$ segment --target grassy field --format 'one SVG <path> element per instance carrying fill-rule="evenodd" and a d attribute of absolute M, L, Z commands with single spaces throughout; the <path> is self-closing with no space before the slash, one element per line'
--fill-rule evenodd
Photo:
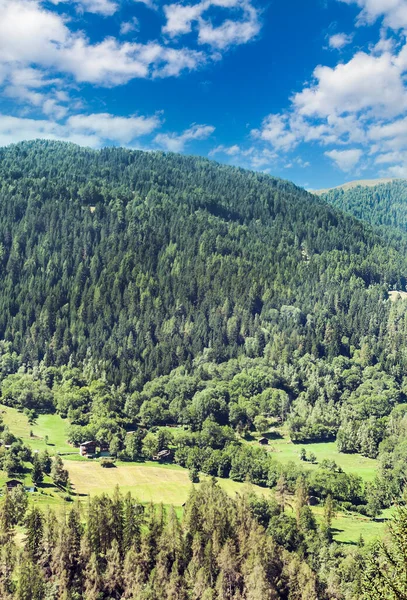
<path fill-rule="evenodd" d="M 179 506 L 186 502 L 192 486 L 187 470 L 177 466 L 161 466 L 154 463 L 143 463 L 137 464 L 119 463 L 113 468 L 105 469 L 96 461 L 82 462 L 70 461 L 66 463 L 75 492 L 81 495 L 97 495 L 103 493 L 111 493 L 117 484 L 123 493 L 131 492 L 133 496 L 142 502 L 150 502 L 168 504 Z M 220 479 L 219 484 L 228 494 L 233 495 L 242 491 L 246 484 L 240 483 L 225 479 Z M 254 485 L 250 488 L 259 494 L 271 498 L 271 490 Z"/>
<path fill-rule="evenodd" d="M 69 452 L 77 452 L 74 448 L 67 443 L 67 432 L 69 424 L 67 420 L 62 419 L 58 414 L 40 414 L 33 425 L 29 424 L 27 416 L 13 408 L 0 405 L 0 412 L 4 422 L 9 427 L 11 432 L 22 440 L 34 450 L 44 451 L 46 447 L 50 454 Z M 48 436 L 48 446 L 45 441 L 45 436 Z M 32 436 L 29 435 L 32 431 Z"/>
<path fill-rule="evenodd" d="M 130 492 L 142 502 L 162 503 L 166 505 L 173 505 L 180 511 L 183 503 L 187 500 L 192 485 L 187 470 L 175 465 L 160 465 L 155 462 L 131 463 L 117 462 L 116 468 L 106 469 L 102 468 L 99 462 L 81 458 L 76 449 L 67 443 L 68 422 L 55 414 L 40 415 L 34 424 L 30 425 L 26 416 L 14 409 L 0 405 L 3 419 L 13 433 L 19 437 L 34 450 L 43 451 L 46 447 L 51 454 L 73 452 L 74 454 L 62 457 L 69 471 L 74 490 L 82 501 L 86 501 L 87 497 L 105 492 L 112 493 L 115 486 L 119 485 L 123 493 Z M 306 468 L 313 469 L 319 466 L 302 462 L 299 457 L 301 448 L 305 449 L 308 455 L 315 454 L 318 464 L 324 459 L 333 460 L 347 472 L 359 474 L 365 481 L 371 481 L 374 477 L 377 466 L 377 461 L 356 455 L 339 454 L 335 443 L 293 444 L 284 430 L 280 428 L 268 432 L 269 444 L 266 449 L 282 462 L 292 461 Z M 387 519 L 391 514 L 387 511 L 382 516 L 382 520 L 374 522 L 363 516 L 352 514 L 338 513 L 333 523 L 335 540 L 344 543 L 356 543 L 361 535 L 367 542 L 384 535 L 387 527 Z M 64 494 L 54 486 L 50 478 L 46 477 L 38 492 L 30 495 L 30 501 L 44 507 L 62 507 L 64 503 Z M 247 485 L 227 479 L 219 479 L 219 485 L 231 496 L 242 492 Z M 252 485 L 251 489 L 260 495 L 273 498 L 274 491 Z M 21 479 L 28 486 L 33 485 L 28 471 Z M 258 435 L 247 439 L 247 443 L 258 445 Z M 313 507 L 315 513 L 318 519 L 324 510 L 319 507 Z M 0 488 L 7 479 L 6 474 L 0 472 Z M 175 436 L 183 430 L 170 428 L 171 433 Z M 44 441 L 48 435 L 48 446 Z"/>
<path fill-rule="evenodd" d="M 379 538 L 382 539 L 387 535 L 389 520 L 391 518 L 393 510 L 388 508 L 381 515 L 377 521 L 373 521 L 367 517 L 355 513 L 347 512 L 338 512 L 332 522 L 333 534 L 335 541 L 339 543 L 352 544 L 358 543 L 361 535 L 366 543 L 370 543 Z M 322 520 L 323 510 L 323 506 L 317 506 L 312 509 L 318 521 Z"/>
<path fill-rule="evenodd" d="M 296 444 L 289 439 L 287 432 L 280 428 L 276 429 L 265 435 L 269 438 L 269 445 L 265 448 L 279 461 L 285 463 L 292 461 L 307 468 L 314 469 L 318 467 L 318 463 L 325 459 L 334 461 L 347 473 L 353 473 L 361 476 L 364 481 L 371 481 L 374 479 L 378 464 L 376 460 L 368 458 L 355 454 L 343 454 L 338 452 L 336 442 L 318 443 L 312 443 L 306 444 L 302 443 Z M 301 461 L 299 456 L 302 448 L 304 448 L 308 456 L 312 453 L 316 456 L 317 462 L 314 466 L 309 462 L 305 462 Z M 258 444 L 257 437 L 248 440 L 252 444 Z"/>
<path fill-rule="evenodd" d="M 92 496 L 104 493 L 112 493 L 115 486 L 119 485 L 122 493 L 131 492 L 133 496 L 143 503 L 150 502 L 181 507 L 187 499 L 193 484 L 189 480 L 188 471 L 174 465 L 159 465 L 147 462 L 138 464 L 118 463 L 117 468 L 105 469 L 96 461 L 82 462 L 75 462 L 69 461 L 66 465 L 70 474 L 70 478 L 75 490 L 83 499 L 88 495 Z M 353 513 L 338 512 L 333 522 L 334 537 L 337 542 L 356 544 L 361 534 L 367 543 L 386 534 L 387 526 L 387 519 L 391 516 L 389 511 L 385 511 L 379 521 L 372 521 L 366 517 Z M 253 485 L 235 482 L 229 479 L 219 479 L 219 484 L 229 495 L 233 496 L 237 493 L 241 493 L 248 487 L 257 494 L 270 498 L 275 495 L 272 490 Z M 323 507 L 312 507 L 318 520 L 322 518 Z"/>

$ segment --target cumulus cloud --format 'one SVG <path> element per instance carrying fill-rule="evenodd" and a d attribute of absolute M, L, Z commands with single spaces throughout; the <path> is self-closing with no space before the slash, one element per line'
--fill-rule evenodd
<path fill-rule="evenodd" d="M 154 141 L 160 146 L 168 151 L 177 152 L 181 152 L 187 143 L 193 140 L 201 140 L 206 139 L 215 131 L 215 127 L 208 125 L 200 125 L 196 124 L 180 134 L 172 133 L 165 134 L 161 133 L 156 136 Z"/>
<path fill-rule="evenodd" d="M 400 165 L 390 164 L 392 160 L 399 162 L 403 169 L 407 154 L 407 44 L 401 45 L 389 43 L 384 37 L 368 52 L 358 52 L 349 60 L 332 67 L 320 65 L 315 68 L 311 81 L 291 97 L 289 108 L 282 113 L 267 115 L 259 128 L 251 131 L 254 138 L 280 152 L 290 152 L 303 142 L 312 143 L 324 147 L 324 154 L 340 168 L 346 171 L 380 163 L 384 170 L 377 174 L 401 172 Z M 368 156 L 360 167 L 362 153 Z"/>
<path fill-rule="evenodd" d="M 213 156 L 217 154 L 225 154 L 229 156 L 235 156 L 241 153 L 242 152 L 241 148 L 237 145 L 227 146 L 221 145 L 219 145 L 213 149 L 209 152 L 209 156 Z"/>
<path fill-rule="evenodd" d="M 96 114 L 71 116 L 67 121 L 66 125 L 69 131 L 74 132 L 78 132 L 88 135 L 96 135 L 103 140 L 107 140 L 123 144 L 128 144 L 136 138 L 150 133 L 159 127 L 160 123 L 160 119 L 156 116 L 148 117 L 141 116 L 125 117 L 116 116 L 106 113 L 98 113 Z"/>
<path fill-rule="evenodd" d="M 172 38 L 190 33 L 195 26 L 198 34 L 198 43 L 202 45 L 208 45 L 218 50 L 223 50 L 232 46 L 247 43 L 258 35 L 261 28 L 259 12 L 252 4 L 250 0 L 204 0 L 195 4 L 186 4 L 176 3 L 164 6 L 164 11 L 166 18 L 166 23 L 163 27 L 163 33 Z M 212 17 L 207 15 L 208 9 L 215 8 L 234 9 L 234 17 L 239 14 L 237 18 L 228 18 L 219 24 L 214 24 Z"/>
<path fill-rule="evenodd" d="M 122 35 L 126 35 L 131 32 L 138 31 L 140 26 L 139 20 L 135 17 L 133 17 L 130 21 L 124 22 L 123 21 L 120 27 L 120 34 Z"/>
<path fill-rule="evenodd" d="M 329 37 L 328 43 L 330 48 L 339 50 L 341 49 L 352 42 L 353 36 L 354 35 L 342 33 L 338 33 Z"/>
<path fill-rule="evenodd" d="M 339 0 L 342 2 L 349 4 L 356 4 L 361 10 L 358 16 L 358 25 L 370 24 L 374 22 L 379 18 L 383 18 L 385 25 L 396 30 L 397 30 L 407 27 L 407 4 L 405 0 Z"/>
<path fill-rule="evenodd" d="M 72 32 L 65 18 L 42 5 L 40 0 L 0 0 L 0 80 L 6 78 L 8 72 L 35 65 L 42 69 L 71 76 L 78 82 L 85 82 L 107 87 L 124 84 L 134 78 L 179 76 L 184 70 L 195 70 L 214 58 L 220 58 L 206 51 L 190 47 L 176 47 L 155 40 L 144 43 L 122 42 L 113 37 L 108 37 L 97 43 L 92 43 L 83 31 Z M 261 26 L 255 21 L 257 13 L 247 0 L 207 0 L 197 5 L 171 5 L 163 7 L 168 20 L 163 32 L 171 37 L 187 32 L 194 18 L 200 17 L 198 42 L 222 49 L 248 41 Z M 230 10 L 239 8 L 246 15 L 250 15 L 249 20 L 238 21 L 227 19 L 218 27 L 213 26 L 210 20 L 203 20 L 199 15 L 212 6 Z M 106 0 L 77 0 L 82 8 L 107 15 L 112 14 L 116 3 Z M 139 25 L 134 19 L 121 25 L 122 34 L 128 33 Z M 63 0 L 53 0 L 55 4 Z"/>
<path fill-rule="evenodd" d="M 289 150 L 295 147 L 299 141 L 298 137 L 291 127 L 289 116 L 282 114 L 271 114 L 264 119 L 262 124 L 261 129 L 252 131 L 253 136 L 267 142 L 270 142 L 275 149 Z"/>
<path fill-rule="evenodd" d="M 301 115 L 310 116 L 320 116 L 339 115 L 347 113 L 357 113 L 361 111 L 371 111 L 377 116 L 395 116 L 407 108 L 407 95 L 403 78 L 404 68 L 399 64 L 398 57 L 387 52 L 377 56 L 363 52 L 358 52 L 349 62 L 339 64 L 334 68 L 319 65 L 314 71 L 314 83 L 294 96 L 293 104 Z"/>
<path fill-rule="evenodd" d="M 325 152 L 325 155 L 332 159 L 341 170 L 347 172 L 353 169 L 359 162 L 362 156 L 362 150 L 358 149 L 340 150 L 335 149 L 330 151 Z"/>
<path fill-rule="evenodd" d="M 0 114 L 0 146 L 15 142 L 31 139 L 50 139 L 75 142 L 79 144 L 96 148 L 108 143 L 128 144 L 141 136 L 149 134 L 161 124 L 157 116 L 149 117 L 138 116 L 130 117 L 120 117 L 105 113 L 97 114 L 82 114 L 69 117 L 64 123 L 51 119 L 32 119 Z"/>
<path fill-rule="evenodd" d="M 116 12 L 118 8 L 118 4 L 112 0 L 74 0 L 74 3 L 77 7 L 79 11 L 88 12 L 98 14 L 105 16 L 111 16 Z M 69 0 L 50 0 L 51 4 L 57 5 L 63 3 L 69 2 Z"/>

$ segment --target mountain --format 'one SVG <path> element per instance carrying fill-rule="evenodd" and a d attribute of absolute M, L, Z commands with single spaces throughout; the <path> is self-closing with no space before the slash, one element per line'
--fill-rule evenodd
<path fill-rule="evenodd" d="M 379 185 L 384 184 L 391 183 L 395 181 L 400 181 L 396 178 L 377 178 L 379 179 L 363 180 L 357 180 L 345 183 L 335 187 L 331 188 L 322 189 L 313 191 L 313 193 L 320 196 L 321 195 L 326 194 L 335 190 L 349 190 L 358 187 L 375 187 Z"/>
<path fill-rule="evenodd" d="M 130 382 L 132 377 L 145 378 L 164 373 L 181 364 L 188 364 L 207 347 L 217 362 L 235 356 L 253 342 L 255 353 L 260 353 L 271 330 L 289 328 L 294 344 L 288 344 L 290 352 L 300 345 L 308 351 L 337 353 L 344 334 L 358 345 L 366 327 L 354 324 L 349 310 L 356 281 L 361 311 L 371 295 L 369 286 L 404 288 L 405 259 L 380 236 L 293 184 L 264 175 L 224 166 L 199 158 L 115 149 L 95 151 L 55 142 L 32 142 L 4 148 L 0 152 L 0 270 L 3 284 L 0 293 L 0 339 L 11 340 L 13 347 L 30 365 L 41 359 L 59 364 L 87 359 L 99 364 L 114 379 Z M 326 328 L 332 326 L 335 343 L 329 350 L 322 347 Z M 311 314 L 315 325 L 309 326 Z"/>
<path fill-rule="evenodd" d="M 322 598 L 361 598 L 361 582 L 368 557 L 362 538 L 358 547 L 339 550 L 332 545 L 334 507 L 366 524 L 403 497 L 407 472 L 406 414 L 407 333 L 406 302 L 407 238 L 364 222 L 287 181 L 194 157 L 112 148 L 93 150 L 59 142 L 35 141 L 0 149 L 0 390 L 2 409 L 0 416 L 0 471 L 14 489 L 0 500 L 0 529 L 8 570 L 0 575 L 0 598 L 120 598 Z M 180 523 L 174 510 L 145 505 L 111 487 L 137 462 L 163 459 L 178 466 L 176 473 L 203 484 L 192 490 Z M 45 433 L 76 446 L 88 439 L 110 450 L 110 459 L 82 462 L 100 477 L 107 495 L 89 497 L 83 507 L 44 516 L 35 491 L 29 503 L 19 479 L 31 477 L 46 502 L 51 478 L 58 487 L 51 493 L 67 503 L 74 492 L 73 463 Z M 215 483 L 215 477 L 274 489 L 269 496 L 259 496 L 249 487 L 231 498 Z M 342 458 L 327 443 L 299 448 L 290 443 L 335 442 L 337 452 L 368 456 L 369 482 L 360 477 L 361 456 Z M 51 414 L 64 430 L 39 429 L 39 418 Z M 19 557 L 12 532 L 16 524 L 24 529 L 23 552 Z M 17 438 L 16 408 L 29 425 L 24 439 Z M 366 589 L 379 585 L 376 567 L 367 571 Z M 164 480 L 167 471 L 145 463 L 145 469 Z M 39 455 L 36 431 L 44 435 L 44 451 Z M 321 504 L 317 520 L 309 504 Z M 109 479 L 101 467 L 112 467 Z M 357 187 L 342 194 L 369 189 Z"/>
<path fill-rule="evenodd" d="M 368 330 L 380 298 L 385 298 L 387 288 L 405 289 L 406 256 L 369 228 L 291 183 L 260 174 L 220 165 L 202 158 L 112 148 L 96 151 L 58 142 L 36 141 L 0 149 L 0 338 L 8 341 L 25 362 L 32 365 L 44 359 L 47 364 L 90 362 L 113 381 L 134 385 L 191 361 L 206 349 L 217 363 L 245 352 L 260 356 L 273 331 L 282 336 L 282 344 L 289 354 L 297 350 L 332 356 L 340 352 L 344 336 L 356 347 Z M 332 342 L 326 346 L 327 330 Z"/>
<path fill-rule="evenodd" d="M 336 207 L 352 215 L 373 225 L 389 227 L 403 232 L 407 232 L 407 180 L 400 179 L 392 180 L 378 180 L 355 182 L 333 189 L 319 192 L 320 197 Z"/>

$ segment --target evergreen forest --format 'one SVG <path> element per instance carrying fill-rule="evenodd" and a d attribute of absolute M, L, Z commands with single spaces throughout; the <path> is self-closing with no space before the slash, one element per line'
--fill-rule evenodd
<path fill-rule="evenodd" d="M 401 599 L 406 597 L 405 546 L 407 531 L 404 490 L 407 473 L 407 303 L 393 292 L 407 292 L 407 243 L 404 181 L 368 188 L 332 191 L 320 198 L 286 181 L 192 156 L 111 148 L 93 150 L 66 143 L 40 140 L 0 148 L 0 404 L 24 413 L 33 423 L 40 414 L 57 414 L 69 423 L 69 442 L 75 448 L 87 439 L 109 444 L 111 459 L 127 462 L 147 461 L 170 448 L 169 462 L 188 469 L 194 488 L 180 514 L 171 507 L 145 505 L 118 490 L 66 509 L 63 515 L 31 505 L 22 489 L 5 490 L 0 504 L 0 597 L 22 600 L 185 600 L 316 600 Z M 301 451 L 303 465 L 283 464 L 273 452 L 248 442 L 253 432 L 266 435 L 284 428 L 293 444 L 336 442 L 338 452 L 376 460 L 379 468 L 370 482 L 345 471 L 332 460 L 323 460 L 311 470 L 305 467 L 316 458 Z M 38 486 L 48 474 L 70 496 L 69 474 L 59 455 L 35 454 L 0 417 L 0 470 L 18 478 L 30 464 Z M 338 509 L 375 521 L 385 509 L 395 511 L 391 534 L 386 541 L 347 547 L 334 543 L 332 521 Z M 232 499 L 218 487 L 216 477 L 247 484 L 246 491 Z M 249 485 L 273 489 L 275 500 L 255 496 Z M 312 502 L 319 508 L 318 520 L 308 504 Z"/>

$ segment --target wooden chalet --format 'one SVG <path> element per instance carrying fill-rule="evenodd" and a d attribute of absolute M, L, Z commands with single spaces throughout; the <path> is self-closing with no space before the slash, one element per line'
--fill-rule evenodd
<path fill-rule="evenodd" d="M 20 481 L 16 479 L 12 479 L 7 481 L 6 482 L 6 486 L 9 491 L 19 486 L 23 486 L 23 483 Z"/>
<path fill-rule="evenodd" d="M 101 442 L 99 446 L 99 451 L 101 456 L 109 456 L 110 447 L 109 443 L 105 442 Z"/>
<path fill-rule="evenodd" d="M 94 441 L 87 441 L 80 444 L 79 453 L 82 456 L 86 456 L 93 455 L 96 453 L 97 443 Z"/>

